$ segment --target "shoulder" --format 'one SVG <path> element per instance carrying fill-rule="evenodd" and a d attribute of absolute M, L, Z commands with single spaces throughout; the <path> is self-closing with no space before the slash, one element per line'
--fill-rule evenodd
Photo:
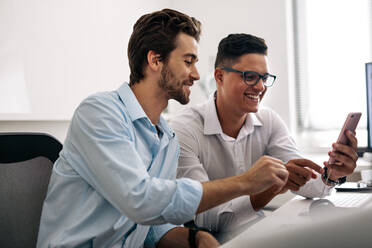
<path fill-rule="evenodd" d="M 262 130 L 267 133 L 275 134 L 282 133 L 288 133 L 288 129 L 286 124 L 277 112 L 276 112 L 270 108 L 266 107 L 262 107 L 256 114 L 257 118 L 261 121 L 263 129 Z"/>
<path fill-rule="evenodd" d="M 92 121 L 94 120 L 98 122 L 103 122 L 108 120 L 113 121 L 120 121 L 129 122 L 129 117 L 125 107 L 121 101 L 116 91 L 111 91 L 109 92 L 101 92 L 93 94 L 84 99 L 81 103 L 77 108 L 74 115 L 73 119 L 79 118 L 87 118 Z"/>
<path fill-rule="evenodd" d="M 263 125 L 268 124 L 274 121 L 279 120 L 281 119 L 279 115 L 272 109 L 268 107 L 264 106 L 266 107 L 260 107 L 258 112 L 254 113 L 258 120 L 260 120 Z"/>
<path fill-rule="evenodd" d="M 112 92 L 99 92 L 91 95 L 84 99 L 79 106 L 78 109 L 86 105 L 96 106 L 97 108 L 100 107 L 107 107 L 112 108 L 119 107 L 120 103 L 120 100 L 118 94 L 114 91 L 110 91 Z"/>
<path fill-rule="evenodd" d="M 174 115 L 170 117 L 169 124 L 171 127 L 176 133 L 178 135 L 181 133 L 186 134 L 186 133 L 194 135 L 198 135 L 203 133 L 204 127 L 204 118 L 205 106 L 204 104 L 200 104 L 192 107 L 189 107 Z"/>

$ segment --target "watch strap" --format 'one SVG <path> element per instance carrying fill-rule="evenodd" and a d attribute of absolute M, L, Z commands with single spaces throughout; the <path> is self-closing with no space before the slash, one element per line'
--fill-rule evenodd
<path fill-rule="evenodd" d="M 332 186 L 339 185 L 340 185 L 346 182 L 346 176 L 344 177 L 342 177 L 337 180 L 333 180 L 329 178 L 328 177 L 328 168 L 326 167 L 324 167 L 324 172 L 322 176 L 322 177 L 325 181 L 327 183 L 331 184 Z"/>
<path fill-rule="evenodd" d="M 189 233 L 188 240 L 190 248 L 197 248 L 196 242 L 195 238 L 196 234 L 199 230 L 193 228 L 189 228 Z"/>

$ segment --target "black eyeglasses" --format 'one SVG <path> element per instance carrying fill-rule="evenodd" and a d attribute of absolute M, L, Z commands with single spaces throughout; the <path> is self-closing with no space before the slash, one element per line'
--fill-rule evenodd
<path fill-rule="evenodd" d="M 276 78 L 276 76 L 268 73 L 263 74 L 263 75 L 257 72 L 253 71 L 242 71 L 238 70 L 228 67 L 222 67 L 221 69 L 229 72 L 233 72 L 242 74 L 244 83 L 250 86 L 255 86 L 262 78 L 263 84 L 265 87 L 269 87 L 273 85 Z"/>

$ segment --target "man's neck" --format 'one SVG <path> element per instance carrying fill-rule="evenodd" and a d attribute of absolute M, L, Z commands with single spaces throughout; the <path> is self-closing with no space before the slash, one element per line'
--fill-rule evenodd
<path fill-rule="evenodd" d="M 159 122 L 161 112 L 167 107 L 168 101 L 165 94 L 157 85 L 157 84 L 148 80 L 141 80 L 141 81 L 131 86 L 131 88 L 139 103 L 150 120 L 155 126 Z"/>
<path fill-rule="evenodd" d="M 240 130 L 244 124 L 247 116 L 247 113 L 243 114 L 239 114 L 233 109 L 229 109 L 229 107 L 220 100 L 217 98 L 215 102 L 218 117 L 223 133 L 224 133 L 229 136 L 235 138 L 237 138 L 238 134 L 239 134 Z"/>

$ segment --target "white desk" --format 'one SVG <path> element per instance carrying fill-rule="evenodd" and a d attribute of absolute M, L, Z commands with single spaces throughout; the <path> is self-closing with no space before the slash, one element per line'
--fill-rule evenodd
<path fill-rule="evenodd" d="M 297 196 L 261 221 L 246 230 L 230 241 L 221 246 L 225 248 L 236 247 L 327 247 L 372 247 L 372 208 L 369 203 L 367 208 L 359 209 L 350 209 L 340 212 L 340 208 L 334 208 L 328 209 L 327 218 L 322 215 L 314 215 L 314 212 L 310 212 L 310 207 L 315 200 L 307 199 Z M 359 194 L 367 194 L 371 196 L 372 193 L 356 193 Z"/>

